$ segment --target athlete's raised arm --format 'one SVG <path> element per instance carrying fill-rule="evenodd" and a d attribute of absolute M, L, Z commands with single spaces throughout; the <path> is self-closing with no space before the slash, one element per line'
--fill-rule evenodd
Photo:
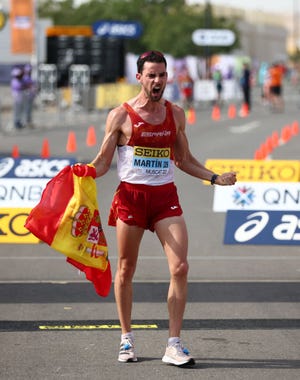
<path fill-rule="evenodd" d="M 123 127 L 126 121 L 127 114 L 123 107 L 120 106 L 110 111 L 107 117 L 106 124 L 105 132 L 100 149 L 98 153 L 91 163 L 95 166 L 96 170 L 96 176 L 99 177 L 105 174 L 109 170 L 114 154 L 116 147 L 120 142 L 123 132 Z"/>
<path fill-rule="evenodd" d="M 185 131 L 185 127 L 186 123 L 184 110 L 177 106 L 173 106 L 173 112 L 175 120 L 177 127 L 177 136 L 175 145 L 174 149 L 175 159 L 175 165 L 180 169 L 186 173 L 193 176 L 203 180 L 212 181 L 212 177 L 215 184 L 222 185 L 233 185 L 236 181 L 236 173 L 232 172 L 225 173 L 219 174 L 213 172 L 207 168 L 196 159 L 192 154 L 190 150 L 188 140 Z"/>

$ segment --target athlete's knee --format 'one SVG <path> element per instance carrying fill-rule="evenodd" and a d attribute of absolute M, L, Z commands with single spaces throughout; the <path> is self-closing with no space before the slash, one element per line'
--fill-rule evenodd
<path fill-rule="evenodd" d="M 181 261 L 183 262 L 179 262 L 177 265 L 173 266 L 170 270 L 171 274 L 171 276 L 176 277 L 186 277 L 188 273 L 189 267 L 188 262 L 186 261 Z"/>
<path fill-rule="evenodd" d="M 118 279 L 118 281 L 121 285 L 126 283 L 131 282 L 135 272 L 135 266 L 136 265 L 125 262 L 123 262 L 119 264 L 118 269 L 116 275 Z"/>

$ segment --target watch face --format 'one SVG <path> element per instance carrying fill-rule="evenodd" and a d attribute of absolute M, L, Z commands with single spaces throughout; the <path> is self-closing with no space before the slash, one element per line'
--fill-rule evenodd
<path fill-rule="evenodd" d="M 216 180 L 218 176 L 217 174 L 214 174 L 211 179 L 211 184 L 214 185 Z"/>

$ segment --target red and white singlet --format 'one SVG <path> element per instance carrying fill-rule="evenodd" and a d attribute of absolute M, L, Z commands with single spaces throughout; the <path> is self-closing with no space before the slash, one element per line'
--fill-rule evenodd
<path fill-rule="evenodd" d="M 156 186 L 166 184 L 174 181 L 174 161 L 173 148 L 176 138 L 176 127 L 172 111 L 171 102 L 165 101 L 166 111 L 166 116 L 164 121 L 160 124 L 153 125 L 147 122 L 139 116 L 137 112 L 127 103 L 123 104 L 129 115 L 132 123 L 132 132 L 131 137 L 127 144 L 128 145 L 118 146 L 118 160 L 117 162 L 118 174 L 121 181 L 136 184 L 140 184 Z"/>

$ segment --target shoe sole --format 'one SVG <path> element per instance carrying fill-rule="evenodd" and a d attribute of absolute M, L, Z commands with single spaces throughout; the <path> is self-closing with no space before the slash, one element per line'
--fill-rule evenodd
<path fill-rule="evenodd" d="M 119 359 L 117 360 L 121 363 L 125 363 L 136 362 L 139 360 L 136 358 L 129 358 L 131 359 L 123 360 Z"/>
<path fill-rule="evenodd" d="M 195 360 L 192 358 L 185 362 L 179 362 L 167 356 L 164 356 L 162 359 L 163 362 L 167 364 L 173 365 L 179 367 L 183 367 L 195 365 Z"/>

